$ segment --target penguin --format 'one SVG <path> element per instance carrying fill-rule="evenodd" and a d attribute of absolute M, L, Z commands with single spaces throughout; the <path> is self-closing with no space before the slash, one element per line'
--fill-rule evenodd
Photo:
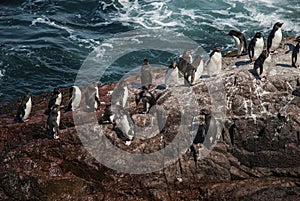
<path fill-rule="evenodd" d="M 200 78 L 203 72 L 204 67 L 204 63 L 200 55 L 196 55 L 194 60 L 192 64 L 193 66 L 196 70 L 194 78 L 194 82 L 198 81 Z"/>
<path fill-rule="evenodd" d="M 187 65 L 192 63 L 192 58 L 191 54 L 192 50 L 188 50 L 184 51 L 183 55 L 180 56 L 178 66 L 179 71 L 184 75 L 184 74 L 186 71 Z"/>
<path fill-rule="evenodd" d="M 60 106 L 58 105 L 54 105 L 53 107 L 52 105 L 47 121 L 47 128 L 49 132 L 50 136 L 50 138 L 57 139 L 59 139 L 59 129 L 61 114 L 60 110 Z"/>
<path fill-rule="evenodd" d="M 221 47 L 217 46 L 216 46 L 210 55 L 210 58 L 207 65 L 207 68 L 209 76 L 212 76 L 217 74 L 220 73 L 220 72 L 222 68 L 222 60 Z"/>
<path fill-rule="evenodd" d="M 264 48 L 264 40 L 261 32 L 257 32 L 251 41 L 248 48 L 248 54 L 251 62 L 255 61 L 259 56 L 262 52 Z"/>
<path fill-rule="evenodd" d="M 112 111 L 112 107 L 111 103 L 107 105 L 106 106 L 104 112 L 99 122 L 101 124 L 106 124 L 104 123 L 113 124 L 115 123 L 114 119 L 115 120 L 114 118 L 115 116 Z"/>
<path fill-rule="evenodd" d="M 118 114 L 117 115 L 117 121 L 116 119 L 117 126 L 122 132 L 125 138 L 125 143 L 128 147 L 130 145 L 135 135 L 134 124 L 130 116 L 128 111 L 126 110 L 120 110 Z"/>
<path fill-rule="evenodd" d="M 112 94 L 111 103 L 114 105 L 119 105 L 123 107 L 124 109 L 126 106 L 129 95 L 129 91 L 126 82 L 123 80 L 121 80 L 118 84 L 116 88 L 114 90 Z M 143 86 L 142 88 L 147 88 L 147 86 Z"/>
<path fill-rule="evenodd" d="M 281 28 L 283 24 L 284 23 L 278 22 L 273 26 L 273 28 L 271 32 L 268 37 L 267 44 L 267 51 L 272 54 L 276 52 L 274 51 L 279 47 L 282 40 L 282 32 Z"/>
<path fill-rule="evenodd" d="M 81 96 L 82 96 L 80 88 L 77 86 L 73 86 L 69 89 L 70 97 L 67 108 L 66 107 L 66 111 L 74 111 L 80 107 L 81 100 Z"/>
<path fill-rule="evenodd" d="M 247 53 L 247 44 L 244 34 L 240 32 L 235 30 L 231 30 L 228 34 L 230 36 L 232 36 L 235 41 L 236 48 L 238 49 L 238 53 L 237 57 L 239 58 L 240 56 L 248 54 Z"/>
<path fill-rule="evenodd" d="M 45 114 L 47 114 L 48 115 L 51 110 L 52 106 L 57 105 L 59 105 L 60 107 L 62 100 L 62 94 L 59 88 L 54 88 L 54 89 L 51 96 L 49 101 L 47 111 L 46 109 Z"/>
<path fill-rule="evenodd" d="M 23 122 L 27 120 L 31 111 L 32 107 L 32 102 L 31 97 L 29 92 L 25 92 L 25 93 L 19 106 L 16 117 L 15 118 L 15 122 Z"/>
<path fill-rule="evenodd" d="M 143 62 L 143 64 L 141 70 L 141 86 L 143 87 L 147 87 L 149 89 L 152 83 L 152 75 L 148 59 L 145 58 Z"/>
<path fill-rule="evenodd" d="M 267 78 L 263 75 L 267 73 L 263 72 L 267 70 L 265 69 L 264 71 L 264 65 L 266 61 L 269 61 L 270 57 L 270 55 L 268 51 L 267 50 L 263 50 L 263 51 L 255 62 L 254 65 L 253 73 L 255 77 L 256 76 L 261 80 L 263 81 Z M 260 69 L 260 73 L 258 73 L 258 69 Z"/>
<path fill-rule="evenodd" d="M 137 107 L 139 103 L 142 99 L 143 105 L 143 112 L 141 113 L 147 114 L 149 113 L 151 108 L 155 105 L 156 105 L 157 101 L 160 97 L 163 94 L 159 94 L 159 95 L 155 97 L 147 88 L 143 88 L 142 91 L 137 94 L 135 98 L 136 105 Z"/>
<path fill-rule="evenodd" d="M 300 42 L 298 42 L 296 46 L 294 48 L 292 54 L 292 67 L 299 68 L 300 66 L 300 50 L 299 52 L 300 48 Z"/>
<path fill-rule="evenodd" d="M 95 83 L 91 83 L 87 88 L 85 92 L 86 108 L 89 111 L 93 111 L 97 110 L 100 105 L 99 95 L 98 88 L 98 83 L 94 82 Z"/>
<path fill-rule="evenodd" d="M 203 70 L 203 62 L 200 55 L 196 55 L 194 60 L 192 64 L 188 64 L 186 70 L 186 72 L 184 74 L 185 81 L 191 86 L 193 86 L 196 81 L 201 77 Z"/>
<path fill-rule="evenodd" d="M 166 86 L 171 85 L 175 85 L 175 87 L 178 83 L 178 69 L 176 61 L 172 61 L 166 73 L 165 80 L 165 84 Z"/>

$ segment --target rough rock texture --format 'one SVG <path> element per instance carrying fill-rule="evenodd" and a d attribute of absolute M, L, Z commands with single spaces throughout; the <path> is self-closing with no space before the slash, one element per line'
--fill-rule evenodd
<path fill-rule="evenodd" d="M 212 114 L 214 121 L 210 120 L 210 128 L 201 144 L 196 143 L 189 149 L 173 164 L 159 171 L 145 174 L 125 174 L 108 168 L 102 165 L 93 158 L 82 144 L 74 125 L 72 112 L 62 113 L 60 139 L 56 140 L 48 139 L 45 128 L 46 117 L 43 113 L 46 108 L 49 94 L 33 97 L 33 109 L 28 122 L 16 124 L 12 123 L 16 109 L 16 101 L 0 108 L 0 200 L 300 200 L 300 97 L 296 93 L 299 89 L 297 81 L 300 77 L 300 69 L 290 68 L 291 52 L 286 54 L 288 46 L 284 46 L 272 58 L 266 82 L 257 81 L 249 71 L 254 65 L 248 63 L 248 57 L 234 58 L 224 58 L 223 63 L 224 70 L 218 78 L 202 78 L 193 88 L 181 86 L 175 89 L 154 90 L 155 94 L 163 93 L 157 104 L 166 116 L 164 130 L 152 136 L 145 136 L 150 129 L 152 133 L 159 129 L 155 114 L 139 114 L 134 102 L 134 94 L 139 78 L 133 77 L 127 79 L 131 93 L 129 104 L 130 112 L 139 129 L 135 139 L 129 147 L 120 139 L 111 125 L 101 125 L 105 135 L 114 145 L 128 152 L 137 153 L 151 153 L 162 149 L 170 143 L 181 130 L 180 124 L 186 120 L 180 118 L 188 113 L 195 115 L 193 122 L 200 125 L 199 134 L 207 128 L 207 114 Z M 109 102 L 110 92 L 116 85 L 110 84 L 99 88 L 100 98 L 104 103 L 96 114 L 97 119 L 103 113 L 105 105 Z M 91 120 L 95 113 L 80 113 L 82 119 L 80 127 L 87 130 L 91 128 Z M 154 72 L 155 85 L 162 84 L 165 71 L 161 69 Z M 67 101 L 67 90 L 64 90 L 64 105 Z M 197 104 L 196 108 L 184 105 L 188 103 Z M 285 39 L 284 44 L 293 41 Z"/>

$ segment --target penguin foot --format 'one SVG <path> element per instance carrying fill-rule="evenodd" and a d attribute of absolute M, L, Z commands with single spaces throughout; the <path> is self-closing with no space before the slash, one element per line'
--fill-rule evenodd
<path fill-rule="evenodd" d="M 126 141 L 125 144 L 126 146 L 130 146 L 132 142 L 133 141 Z"/>
<path fill-rule="evenodd" d="M 54 134 L 53 139 L 59 139 L 59 135 L 58 134 Z"/>
<path fill-rule="evenodd" d="M 265 76 L 261 78 L 261 81 L 264 82 L 268 79 L 266 78 Z"/>

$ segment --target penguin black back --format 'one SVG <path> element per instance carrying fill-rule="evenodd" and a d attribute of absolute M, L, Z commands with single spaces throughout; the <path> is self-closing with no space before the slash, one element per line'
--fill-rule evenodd
<path fill-rule="evenodd" d="M 227 34 L 239 40 L 239 43 L 236 43 L 238 50 L 240 50 L 242 51 L 238 53 L 238 57 L 239 56 L 247 54 L 248 50 L 247 49 L 247 42 L 245 37 L 243 33 L 235 30 L 232 30 Z"/>
<path fill-rule="evenodd" d="M 292 67 L 298 68 L 299 66 L 300 68 L 300 58 L 297 58 L 300 56 L 299 52 L 300 54 L 300 42 L 298 42 L 296 46 L 294 48 L 292 54 Z"/>
<path fill-rule="evenodd" d="M 271 48 L 274 44 L 273 43 L 273 38 L 274 40 L 277 31 L 282 28 L 283 23 L 279 22 L 278 22 L 274 24 L 273 28 L 268 37 L 267 42 L 267 49 L 269 53 Z"/>
<path fill-rule="evenodd" d="M 269 52 L 266 50 L 264 50 L 260 55 L 256 61 L 255 61 L 254 65 L 253 74 L 259 78 L 260 78 L 260 76 L 263 72 L 263 66 L 265 61 L 269 55 Z M 260 71 L 260 73 L 258 73 L 258 68 Z"/>
<path fill-rule="evenodd" d="M 31 101 L 31 97 L 29 92 L 25 92 L 25 93 L 20 104 L 18 108 L 17 114 L 15 118 L 15 122 L 21 122 L 25 121 L 28 117 L 31 111 L 31 106 L 32 108 Z"/>

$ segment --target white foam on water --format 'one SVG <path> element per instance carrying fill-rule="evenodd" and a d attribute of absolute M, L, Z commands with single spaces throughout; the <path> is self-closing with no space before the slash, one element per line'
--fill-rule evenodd
<path fill-rule="evenodd" d="M 0 72 L 0 78 L 4 77 L 5 75 L 5 69 L 1 69 Z"/>

